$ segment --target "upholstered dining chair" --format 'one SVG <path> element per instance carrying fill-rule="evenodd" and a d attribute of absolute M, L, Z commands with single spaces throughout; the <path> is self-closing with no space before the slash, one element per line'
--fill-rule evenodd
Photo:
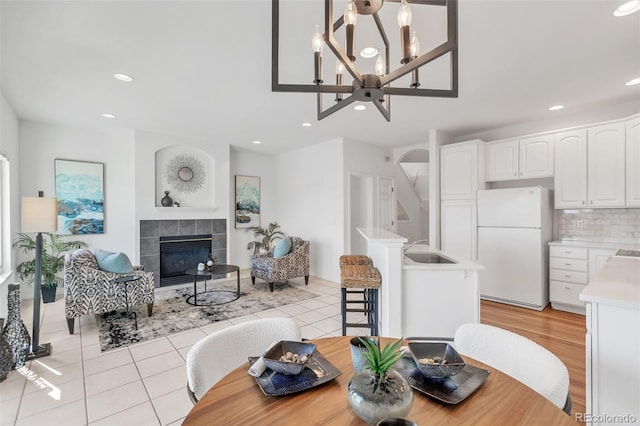
<path fill-rule="evenodd" d="M 216 332 L 198 341 L 188 352 L 186 364 L 187 376 L 187 391 L 194 404 L 217 382 L 232 370 L 244 364 L 248 366 L 248 356 L 259 356 L 275 341 L 285 340 L 294 341 L 302 341 L 300 329 L 292 318 L 272 317 L 244 322 Z"/>
<path fill-rule="evenodd" d="M 521 382 L 545 397 L 570 415 L 572 402 L 569 393 L 569 376 L 567 368 L 561 360 L 551 352 L 528 338 L 500 328 L 484 324 L 470 323 L 462 325 L 455 331 L 454 344 L 458 352 L 497 369 Z"/>
<path fill-rule="evenodd" d="M 274 292 L 274 282 L 305 276 L 305 284 L 308 285 L 310 260 L 309 255 L 309 241 L 305 241 L 298 237 L 291 237 L 291 248 L 289 253 L 280 257 L 274 257 L 274 248 L 263 254 L 255 254 L 251 256 L 250 263 L 250 271 L 252 282 L 254 285 L 256 277 L 267 281 L 271 292 Z"/>

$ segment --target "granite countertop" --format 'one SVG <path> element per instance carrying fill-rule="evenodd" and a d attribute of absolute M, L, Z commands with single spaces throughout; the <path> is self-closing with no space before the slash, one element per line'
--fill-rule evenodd
<path fill-rule="evenodd" d="M 602 269 L 589 283 L 580 295 L 580 300 L 587 302 L 597 303 L 635 309 L 640 309 L 640 258 L 611 256 Z"/>

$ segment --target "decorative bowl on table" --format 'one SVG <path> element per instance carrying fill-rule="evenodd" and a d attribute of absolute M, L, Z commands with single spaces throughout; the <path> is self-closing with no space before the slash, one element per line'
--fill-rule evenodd
<path fill-rule="evenodd" d="M 451 344 L 444 342 L 408 342 L 409 351 L 422 375 L 428 378 L 445 378 L 453 376 L 459 373 L 463 369 L 465 365 L 464 361 Z"/>
<path fill-rule="evenodd" d="M 316 348 L 315 344 L 306 342 L 290 341 L 280 341 L 268 350 L 263 357 L 266 367 L 278 373 L 289 375 L 298 375 L 305 367 Z"/>

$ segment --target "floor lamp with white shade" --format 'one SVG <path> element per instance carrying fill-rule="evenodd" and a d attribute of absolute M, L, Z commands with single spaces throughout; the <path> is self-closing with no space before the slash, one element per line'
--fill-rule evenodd
<path fill-rule="evenodd" d="M 42 345 L 39 344 L 40 312 L 41 273 L 42 269 L 42 232 L 55 232 L 57 229 L 57 202 L 56 198 L 45 198 L 43 191 L 39 191 L 38 197 L 23 197 L 22 202 L 22 232 L 27 233 L 37 233 L 35 241 L 36 243 L 34 285 L 33 310 L 33 333 L 31 341 L 31 351 L 26 359 L 32 359 L 50 355 L 50 344 L 46 343 Z"/>

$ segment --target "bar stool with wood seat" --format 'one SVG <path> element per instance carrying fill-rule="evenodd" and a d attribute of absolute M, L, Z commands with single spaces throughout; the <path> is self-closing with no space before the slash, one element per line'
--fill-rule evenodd
<path fill-rule="evenodd" d="M 381 284 L 381 277 L 379 272 L 369 257 L 361 255 L 344 255 L 340 257 L 341 275 L 341 292 L 342 336 L 346 335 L 346 327 L 369 328 L 371 336 L 378 336 L 378 290 Z M 354 312 L 365 313 L 367 320 L 365 323 L 347 323 L 347 312 Z M 361 298 L 349 298 L 349 295 L 354 295 L 356 294 L 362 296 Z M 349 307 L 355 305 L 360 305 L 360 307 Z"/>

